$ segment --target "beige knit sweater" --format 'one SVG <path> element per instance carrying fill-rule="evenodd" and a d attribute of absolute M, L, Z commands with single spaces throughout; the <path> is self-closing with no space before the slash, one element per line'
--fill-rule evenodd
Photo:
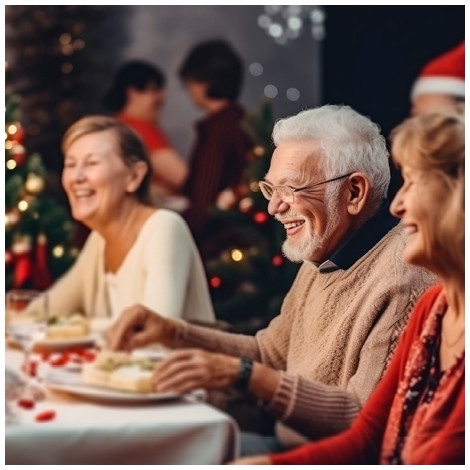
<path fill-rule="evenodd" d="M 279 419 L 276 429 L 278 438 L 286 446 L 296 445 L 304 441 L 338 433 L 348 427 L 378 382 L 414 304 L 427 287 L 436 282 L 436 278 L 423 269 L 405 264 L 402 254 L 405 244 L 405 237 L 400 224 L 389 232 L 366 254 L 349 269 L 322 274 L 312 263 L 304 263 L 283 303 L 280 315 L 254 337 L 224 333 L 190 325 L 183 321 L 178 322 L 179 326 L 173 347 L 198 347 L 235 356 L 248 356 L 272 368 L 283 371 L 280 384 L 271 402 L 267 406 Z"/>

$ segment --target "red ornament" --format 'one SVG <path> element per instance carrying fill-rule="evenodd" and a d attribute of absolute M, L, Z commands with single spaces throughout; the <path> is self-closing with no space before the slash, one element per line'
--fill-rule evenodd
<path fill-rule="evenodd" d="M 19 166 L 23 164 L 26 158 L 26 152 L 24 146 L 21 145 L 21 144 L 17 144 L 13 146 L 12 151 L 12 157 L 13 159 L 17 164 Z"/>
<path fill-rule="evenodd" d="M 220 277 L 215 276 L 210 279 L 210 283 L 211 287 L 216 288 L 220 287 L 220 286 L 222 282 L 220 278 Z"/>
<path fill-rule="evenodd" d="M 33 279 L 33 283 L 36 288 L 40 290 L 45 290 L 51 285 L 52 281 L 50 273 L 47 264 L 47 242 L 46 237 L 42 234 L 40 234 L 37 240 L 35 258 L 35 263 L 32 275 Z"/>
<path fill-rule="evenodd" d="M 268 220 L 268 214 L 265 212 L 256 212 L 254 216 L 254 221 L 259 224 L 263 224 L 267 222 Z"/>
<path fill-rule="evenodd" d="M 272 264 L 276 267 L 278 267 L 282 265 L 283 263 L 283 257 L 280 255 L 275 255 L 272 259 Z"/>
<path fill-rule="evenodd" d="M 23 128 L 19 126 L 15 134 L 12 135 L 12 138 L 20 144 L 22 144 L 26 135 L 26 134 Z"/>

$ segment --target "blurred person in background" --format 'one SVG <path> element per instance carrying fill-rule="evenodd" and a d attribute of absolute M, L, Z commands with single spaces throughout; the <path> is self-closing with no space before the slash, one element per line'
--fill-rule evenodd
<path fill-rule="evenodd" d="M 88 116 L 74 123 L 65 133 L 62 142 L 64 161 L 62 183 L 70 204 L 73 218 L 88 227 L 91 232 L 77 260 L 70 270 L 48 290 L 51 314 L 58 315 L 80 312 L 90 317 L 100 317 L 115 321 L 125 308 L 138 303 L 156 310 L 166 317 L 183 318 L 204 323 L 214 323 L 214 314 L 202 262 L 190 232 L 183 218 L 175 212 L 153 206 L 149 193 L 151 181 L 150 163 L 146 148 L 137 134 L 130 128 L 112 117 L 100 116 Z"/>
<path fill-rule="evenodd" d="M 411 114 L 416 115 L 434 111 L 442 107 L 454 107 L 465 100 L 465 44 L 463 40 L 459 45 L 434 59 L 424 66 L 414 84 L 412 89 L 411 96 L 412 105 Z"/>
<path fill-rule="evenodd" d="M 418 301 L 384 376 L 350 429 L 339 435 L 316 443 L 307 444 L 292 451 L 237 460 L 234 464 L 389 464 L 428 464 L 465 464 L 465 344 L 464 291 L 465 269 L 464 251 L 465 237 L 464 191 L 465 147 L 465 127 L 463 117 L 450 109 L 409 118 L 392 133 L 392 154 L 403 175 L 404 183 L 392 202 L 391 213 L 402 219 L 408 241 L 402 256 L 407 263 L 427 268 L 438 276 L 440 283 L 430 288 Z"/>
<path fill-rule="evenodd" d="M 205 117 L 196 123 L 196 132 L 197 136 L 190 155 L 190 172 L 184 191 L 190 202 L 190 208 L 184 215 L 197 240 L 207 238 L 199 232 L 208 218 L 208 210 L 216 201 L 221 192 L 229 188 L 235 189 L 241 181 L 244 170 L 249 160 L 249 156 L 254 144 L 241 126 L 246 114 L 242 107 L 237 103 L 243 83 L 243 62 L 237 52 L 224 40 L 211 40 L 195 46 L 183 61 L 179 71 L 179 75 L 193 103 L 204 112 Z"/>
<path fill-rule="evenodd" d="M 165 77 L 161 70 L 147 62 L 134 60 L 126 63 L 116 73 L 112 86 L 104 98 L 104 104 L 115 113 L 118 120 L 129 126 L 141 136 L 150 155 L 152 176 L 151 195 L 157 205 L 164 205 L 165 198 L 180 194 L 188 175 L 188 168 L 186 163 L 173 147 L 159 125 L 165 100 Z"/>

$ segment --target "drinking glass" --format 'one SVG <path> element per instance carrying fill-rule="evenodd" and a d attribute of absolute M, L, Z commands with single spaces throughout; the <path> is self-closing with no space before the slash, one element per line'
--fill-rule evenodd
<path fill-rule="evenodd" d="M 32 290 L 14 290 L 6 293 L 6 302 L 7 332 L 21 347 L 23 351 L 25 372 L 28 392 L 31 392 L 30 355 L 34 344 L 45 337 L 49 312 L 48 294 Z"/>

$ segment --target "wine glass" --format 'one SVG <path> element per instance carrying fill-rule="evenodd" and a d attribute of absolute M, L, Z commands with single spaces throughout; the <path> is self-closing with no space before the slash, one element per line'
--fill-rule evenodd
<path fill-rule="evenodd" d="M 30 367 L 30 354 L 35 343 L 45 337 L 49 312 L 49 308 L 48 295 L 39 291 L 29 290 L 14 290 L 6 293 L 7 332 L 21 347 L 24 354 L 24 363 L 26 379 L 27 380 L 26 387 L 28 392 L 32 394 Z"/>

